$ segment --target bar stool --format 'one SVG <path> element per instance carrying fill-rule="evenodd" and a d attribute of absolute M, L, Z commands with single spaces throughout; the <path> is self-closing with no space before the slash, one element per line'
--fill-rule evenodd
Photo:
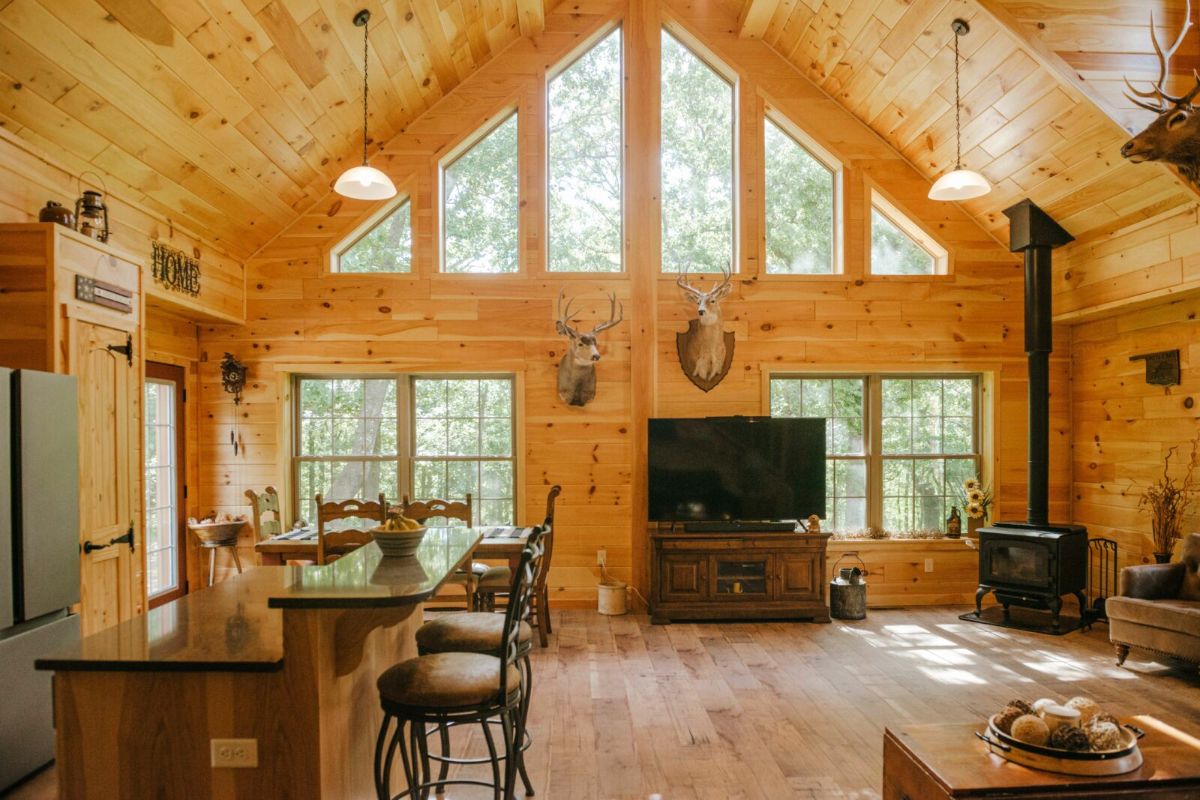
<path fill-rule="evenodd" d="M 378 800 L 427 797 L 432 787 L 440 794 L 448 784 L 491 786 L 497 798 L 512 799 L 516 775 L 522 766 L 528 691 L 526 681 L 532 632 L 522 621 L 529 608 L 534 576 L 541 557 L 542 528 L 537 528 L 529 537 L 513 579 L 509 604 L 502 618 L 499 647 L 493 652 L 439 652 L 420 655 L 387 669 L 377 681 L 384 718 L 377 740 L 375 760 L 375 781 Z M 441 732 L 444 759 L 448 757 L 448 730 L 449 726 L 480 723 L 492 766 L 492 782 L 446 778 L 447 761 L 435 781 L 431 776 L 428 734 L 432 729 Z M 408 789 L 396 795 L 390 794 L 392 763 L 398 749 Z M 505 753 L 498 753 L 492 730 L 492 721 L 499 720 Z M 522 627 L 527 638 L 524 648 L 521 644 Z M 533 792 L 525 777 L 527 794 Z M 501 761 L 504 765 L 503 778 L 500 772 Z"/>

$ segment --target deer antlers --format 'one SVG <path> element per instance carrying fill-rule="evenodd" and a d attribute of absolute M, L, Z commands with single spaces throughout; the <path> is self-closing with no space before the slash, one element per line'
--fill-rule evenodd
<path fill-rule="evenodd" d="M 572 313 L 571 308 L 574 298 L 568 300 L 564 310 L 563 303 L 565 295 L 565 287 L 560 292 L 558 298 L 558 316 L 556 322 L 556 331 L 562 335 L 579 336 L 578 331 L 569 324 Z M 623 305 L 616 299 L 615 292 L 609 294 L 610 304 L 610 316 L 608 320 L 597 325 L 589 333 L 593 336 L 617 325 L 623 320 Z"/>
<path fill-rule="evenodd" d="M 731 269 L 722 266 L 723 280 L 706 293 L 692 286 L 688 281 L 688 269 L 685 264 L 684 270 L 677 277 L 677 285 L 696 302 L 703 298 L 716 299 L 723 297 L 731 291 Z"/>
<path fill-rule="evenodd" d="M 1155 32 L 1153 10 L 1150 15 L 1150 31 L 1153 47 L 1159 63 L 1159 75 L 1149 91 L 1141 91 L 1134 87 L 1125 76 L 1124 81 L 1129 91 L 1125 93 L 1126 98 L 1139 107 L 1157 113 L 1161 113 L 1170 107 L 1189 104 L 1200 90 L 1200 74 L 1193 70 L 1193 74 L 1197 82 L 1195 87 L 1184 96 L 1178 97 L 1167 94 L 1165 90 L 1165 82 L 1168 71 L 1169 62 L 1181 45 L 1186 34 L 1192 26 L 1190 4 L 1190 0 L 1187 0 L 1185 8 L 1185 22 L 1175 41 L 1164 54 Z M 1147 102 L 1150 98 L 1155 102 Z"/>

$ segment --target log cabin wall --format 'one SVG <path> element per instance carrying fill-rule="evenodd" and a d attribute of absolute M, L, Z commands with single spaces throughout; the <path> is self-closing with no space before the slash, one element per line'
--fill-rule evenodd
<path fill-rule="evenodd" d="M 645 589 L 645 419 L 652 416 L 765 413 L 764 378 L 773 370 L 977 371 L 988 374 L 991 465 L 1001 517 L 1023 517 L 1025 482 L 1025 365 L 1021 324 L 1022 273 L 1019 261 L 958 207 L 927 201 L 928 183 L 900 156 L 762 42 L 736 39 L 736 10 L 725 4 L 631 1 L 562 8 L 547 14 L 544 33 L 512 44 L 384 146 L 373 162 L 390 173 L 414 205 L 414 255 L 412 276 L 336 275 L 326 269 L 327 251 L 373 209 L 330 194 L 247 263 L 246 324 L 205 324 L 201 331 L 201 508 L 242 512 L 245 489 L 288 485 L 288 374 L 296 372 L 445 371 L 514 371 L 518 381 L 519 517 L 539 519 L 547 485 L 563 483 L 552 585 L 559 603 L 594 603 L 597 548 L 607 548 L 610 572 Z M 739 272 L 734 293 L 725 303 L 726 327 L 738 336 L 733 368 L 724 383 L 706 395 L 686 381 L 675 355 L 674 335 L 689 314 L 673 287 L 674 276 L 659 276 L 657 71 L 660 24 L 665 22 L 690 43 L 725 62 L 739 76 Z M 626 77 L 626 273 L 610 276 L 550 274 L 544 269 L 544 72 L 618 21 L 624 26 Z M 830 278 L 766 276 L 762 271 L 761 113 L 769 105 L 797 124 L 844 163 L 845 274 Z M 520 109 L 521 274 L 459 276 L 438 274 L 437 162 L 483 124 L 511 106 Z M 607 311 L 602 294 L 612 290 L 625 305 L 625 323 L 604 334 L 596 400 L 584 409 L 566 408 L 555 395 L 555 370 L 564 345 L 553 329 L 555 296 L 564 284 L 570 293 L 589 297 L 591 317 Z M 953 260 L 952 275 L 918 279 L 879 279 L 866 274 L 868 186 L 876 186 L 945 245 Z M 1052 511 L 1057 519 L 1068 517 L 1067 342 L 1061 341 L 1055 359 Z M 236 459 L 226 440 L 236 410 L 220 388 L 218 362 L 226 350 L 249 364 L 249 385 L 236 417 L 245 448 Z"/>

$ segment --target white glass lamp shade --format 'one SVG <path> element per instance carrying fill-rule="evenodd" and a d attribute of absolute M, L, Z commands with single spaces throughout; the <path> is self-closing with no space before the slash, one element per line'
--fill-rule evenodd
<path fill-rule="evenodd" d="M 390 177 L 378 169 L 365 165 L 353 167 L 345 171 L 337 180 L 334 186 L 335 192 L 349 198 L 363 200 L 381 200 L 393 197 L 398 193 Z"/>
<path fill-rule="evenodd" d="M 991 190 L 991 186 L 985 177 L 978 173 L 970 170 L 958 168 L 942 176 L 934 183 L 929 192 L 928 197 L 933 200 L 940 201 L 958 201 L 976 198 L 988 194 Z"/>

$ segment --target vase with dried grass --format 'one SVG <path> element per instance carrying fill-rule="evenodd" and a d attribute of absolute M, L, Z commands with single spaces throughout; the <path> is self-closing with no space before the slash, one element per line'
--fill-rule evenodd
<path fill-rule="evenodd" d="M 1200 433 L 1191 443 L 1190 457 L 1181 478 L 1177 478 L 1170 473 L 1171 461 L 1179 446 L 1170 447 L 1165 457 L 1162 477 L 1141 493 L 1139 500 L 1139 509 L 1150 510 L 1154 555 L 1157 563 L 1169 563 L 1176 542 L 1180 537 L 1183 523 L 1195 500 L 1200 488 L 1196 473 L 1200 463 Z"/>

